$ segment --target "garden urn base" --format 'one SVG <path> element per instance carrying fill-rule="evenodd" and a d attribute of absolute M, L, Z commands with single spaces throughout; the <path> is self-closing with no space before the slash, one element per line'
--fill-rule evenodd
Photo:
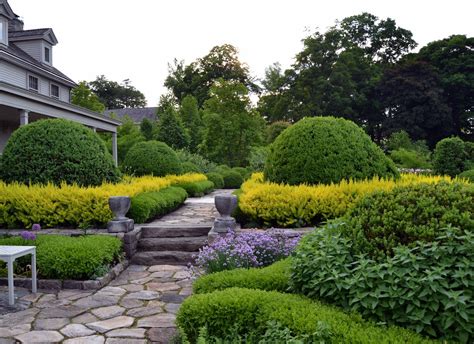
<path fill-rule="evenodd" d="M 134 228 L 134 220 L 132 219 L 126 219 L 124 220 L 113 220 L 109 222 L 108 221 L 107 229 L 109 233 L 116 233 L 125 232 L 125 233 L 133 230 Z"/>

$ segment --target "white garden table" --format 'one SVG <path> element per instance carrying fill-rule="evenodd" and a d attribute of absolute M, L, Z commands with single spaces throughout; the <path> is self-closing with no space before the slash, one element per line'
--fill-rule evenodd
<path fill-rule="evenodd" d="M 37 292 L 36 260 L 36 246 L 0 246 L 0 260 L 7 262 L 8 276 L 9 305 L 14 305 L 14 291 L 13 268 L 13 264 L 16 259 L 22 256 L 26 255 L 31 254 L 31 260 L 32 282 L 32 292 L 35 293 Z"/>

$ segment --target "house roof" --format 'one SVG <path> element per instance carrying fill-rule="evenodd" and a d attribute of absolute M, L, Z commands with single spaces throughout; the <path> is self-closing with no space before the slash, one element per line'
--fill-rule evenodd
<path fill-rule="evenodd" d="M 10 43 L 8 46 L 0 45 L 0 49 L 8 53 L 18 59 L 29 64 L 33 65 L 39 69 L 44 70 L 48 72 L 65 81 L 71 85 L 68 86 L 74 86 L 77 84 L 73 80 L 68 77 L 57 69 L 51 66 L 42 63 L 36 60 L 36 59 L 29 55 L 21 49 L 17 47 L 14 43 Z"/>
<path fill-rule="evenodd" d="M 9 38 L 23 37 L 26 36 L 41 36 L 48 32 L 51 29 L 49 28 L 43 28 L 39 29 L 33 29 L 29 30 L 15 31 L 9 32 Z"/>
<path fill-rule="evenodd" d="M 56 45 L 58 42 L 56 36 L 51 28 L 42 28 L 40 29 L 36 29 L 16 31 L 9 31 L 9 41 L 13 42 L 18 41 L 35 40 L 42 39 L 47 41 L 53 45 Z"/>
<path fill-rule="evenodd" d="M 15 14 L 11 8 L 7 0 L 0 0 L 0 14 L 1 14 L 8 17 L 10 19 L 18 18 L 18 15 Z"/>
<path fill-rule="evenodd" d="M 144 108 L 132 108 L 116 109 L 112 109 L 104 111 L 104 115 L 109 116 L 109 118 L 113 112 L 121 121 L 127 115 L 132 119 L 134 123 L 140 123 L 146 118 L 150 120 L 157 120 L 157 107 L 146 107 Z"/>

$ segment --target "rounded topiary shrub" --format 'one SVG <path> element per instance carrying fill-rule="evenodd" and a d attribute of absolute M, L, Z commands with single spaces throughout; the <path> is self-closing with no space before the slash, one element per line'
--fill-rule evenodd
<path fill-rule="evenodd" d="M 138 176 L 146 175 L 163 176 L 170 174 L 180 174 L 182 170 L 181 164 L 175 152 L 165 143 L 157 141 L 148 141 L 144 142 L 138 143 L 130 149 L 125 158 L 123 165 L 124 170 L 128 173 L 131 173 Z"/>
<path fill-rule="evenodd" d="M 183 162 L 181 165 L 183 174 L 188 173 L 202 173 L 202 172 L 198 166 L 191 162 Z"/>
<path fill-rule="evenodd" d="M 120 172 L 114 165 L 113 159 L 103 142 L 95 132 L 80 124 L 62 119 L 50 119 L 46 120 L 40 120 L 19 128 L 11 136 L 2 155 L 2 168 L 0 172 L 0 178 L 7 182 L 34 183 L 46 183 L 50 182 L 56 184 L 63 182 L 70 184 L 76 183 L 82 186 L 99 185 L 105 181 L 115 182 L 119 180 Z"/>
<path fill-rule="evenodd" d="M 304 183 L 315 184 L 322 183 L 326 184 L 339 182 L 343 179 L 363 179 L 375 176 L 386 177 L 399 177 L 396 166 L 370 138 L 362 129 L 352 122 L 341 118 L 327 117 L 304 118 L 281 133 L 270 147 L 270 152 L 265 165 L 265 178 L 270 181 L 280 183 L 286 183 L 293 185 Z"/>
<path fill-rule="evenodd" d="M 217 173 L 213 172 L 206 174 L 207 178 L 214 183 L 214 187 L 217 189 L 221 189 L 224 188 L 224 181 L 223 176 Z"/>
<path fill-rule="evenodd" d="M 474 169 L 473 169 L 462 172 L 458 176 L 458 177 L 469 181 L 469 182 L 474 183 Z"/>
<path fill-rule="evenodd" d="M 223 172 L 224 186 L 224 188 L 229 189 L 238 189 L 244 181 L 244 180 L 240 173 L 237 172 L 232 170 L 231 170 Z"/>
<path fill-rule="evenodd" d="M 468 160 L 468 154 L 465 149 L 466 147 L 464 141 L 457 137 L 450 137 L 439 141 L 436 145 L 433 156 L 433 163 L 434 169 L 437 174 L 448 175 L 453 177 L 460 173 L 465 169 L 465 165 Z"/>
<path fill-rule="evenodd" d="M 345 220 L 344 235 L 353 240 L 358 251 L 367 253 L 373 256 L 379 256 L 390 255 L 395 247 L 402 245 L 409 245 L 418 240 L 430 242 L 436 237 L 443 234 L 448 226 L 452 226 L 454 231 L 469 231 L 474 232 L 474 186 L 468 184 L 443 182 L 436 184 L 422 184 L 398 187 L 390 191 L 379 191 L 367 196 L 357 203 L 347 215 Z"/>

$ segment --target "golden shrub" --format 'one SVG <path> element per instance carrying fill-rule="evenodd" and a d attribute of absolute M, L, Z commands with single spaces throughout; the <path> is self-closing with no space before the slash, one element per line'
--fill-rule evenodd
<path fill-rule="evenodd" d="M 262 222 L 267 225 L 274 225 L 288 227 L 312 225 L 324 221 L 342 216 L 353 205 L 362 197 L 374 191 L 383 190 L 390 190 L 397 186 L 421 183 L 437 183 L 441 181 L 451 181 L 450 177 L 416 175 L 412 174 L 403 174 L 399 180 L 383 179 L 376 177 L 372 179 L 361 181 L 344 180 L 337 184 L 309 186 L 304 184 L 296 186 L 264 182 L 262 173 L 256 173 L 241 186 L 242 192 L 239 198 L 239 206 L 242 212 L 257 221 Z"/>
<path fill-rule="evenodd" d="M 16 183 L 8 184 L 0 181 L 0 227 L 9 227 L 22 226 L 29 228 L 35 223 L 39 223 L 44 227 L 69 226 L 103 225 L 113 217 L 108 205 L 109 196 L 128 196 L 132 197 L 143 192 L 156 191 L 181 182 L 195 182 L 208 179 L 202 174 L 193 173 L 179 176 L 154 177 L 150 176 L 136 177 L 125 177 L 120 183 L 114 184 L 108 183 L 95 187 L 82 187 L 64 184 L 57 186 L 51 184 L 43 185 L 25 185 Z"/>

